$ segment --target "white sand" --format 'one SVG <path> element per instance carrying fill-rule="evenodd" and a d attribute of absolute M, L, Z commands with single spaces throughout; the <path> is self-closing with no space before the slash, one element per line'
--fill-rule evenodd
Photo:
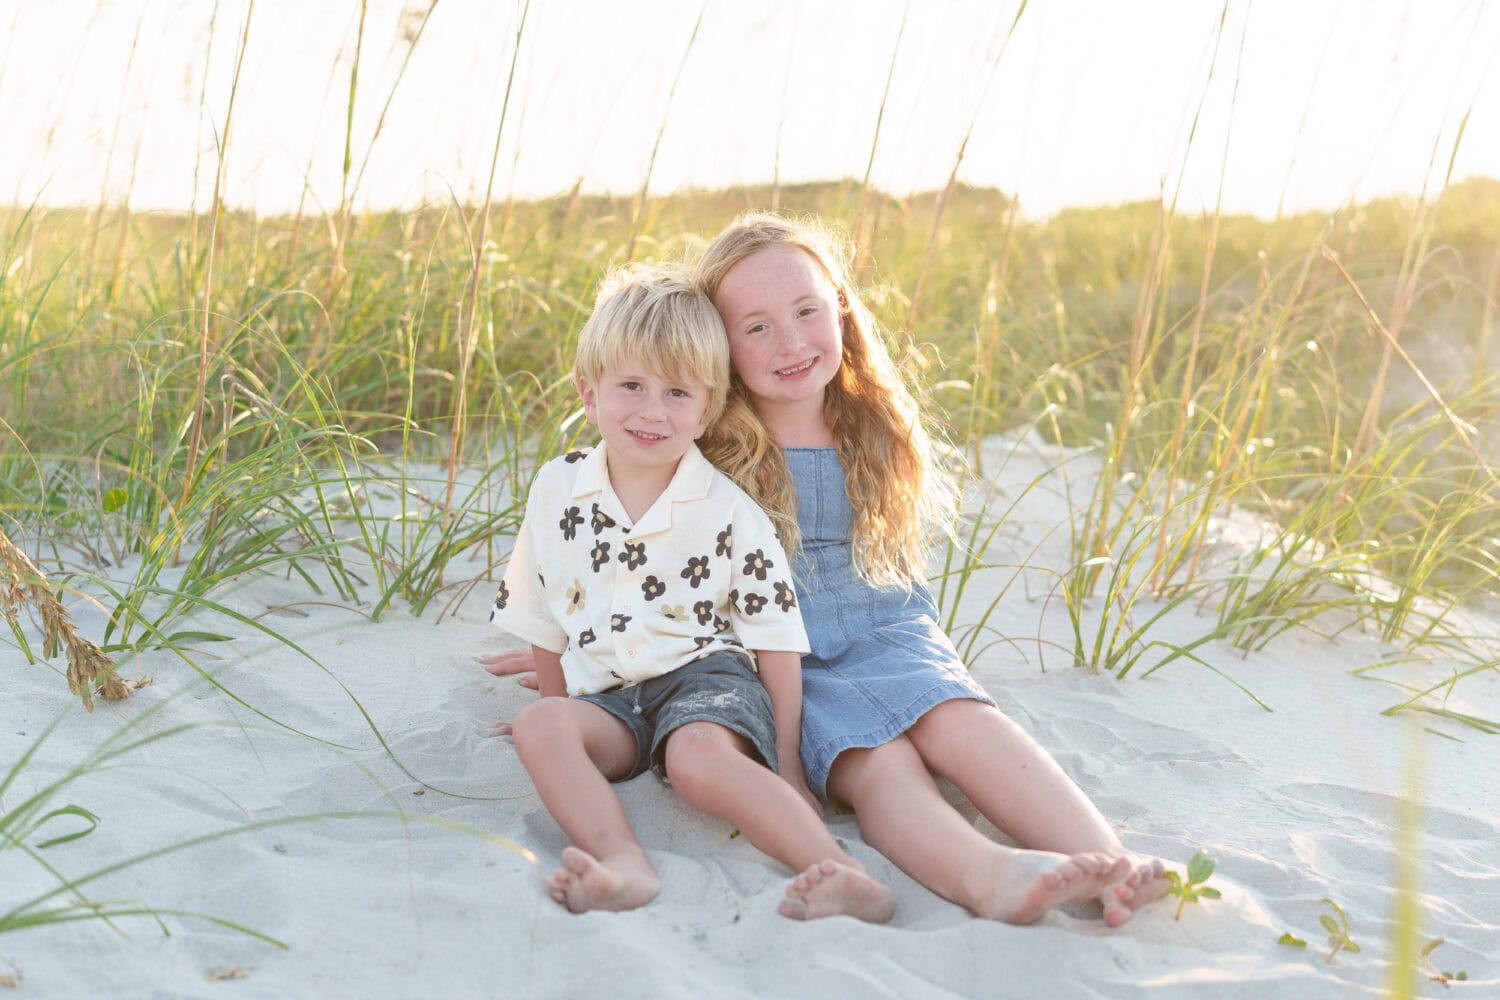
<path fill-rule="evenodd" d="M 1489 996 L 1500 994 L 1500 788 L 1495 738 L 1432 716 L 1383 717 L 1403 689 L 1353 672 L 1396 651 L 1352 630 L 1333 642 L 1296 630 L 1249 657 L 1217 641 L 1197 652 L 1270 706 L 1267 713 L 1219 675 L 1183 659 L 1144 679 L 1152 654 L 1125 680 L 1073 668 L 1064 649 L 1036 642 L 1066 638 L 1067 623 L 1041 572 L 1013 582 L 1011 570 L 986 570 L 972 580 L 957 621 L 971 624 L 1002 588 L 1011 587 L 990 625 L 1007 638 L 982 653 L 974 670 L 1003 706 L 1048 748 L 1119 827 L 1128 846 L 1185 863 L 1201 847 L 1216 857 L 1222 899 L 1189 905 L 1178 922 L 1164 900 L 1112 932 L 1082 909 L 1021 929 L 978 920 L 918 886 L 863 843 L 850 816 L 832 820 L 837 835 L 899 895 L 896 921 L 879 928 L 840 918 L 799 925 L 774 912 L 790 874 L 719 822 L 688 809 L 649 774 L 618 788 L 663 881 L 660 899 L 635 913 L 569 915 L 541 887 L 564 845 L 507 742 L 483 736 L 487 723 L 512 716 L 533 694 L 484 672 L 471 658 L 509 642 L 484 622 L 490 587 L 480 586 L 456 618 L 439 625 L 395 613 L 375 625 L 346 610 L 313 604 L 263 617 L 318 662 L 222 618 L 198 623 L 237 636 L 237 642 L 202 645 L 199 660 L 243 705 L 208 684 L 176 656 L 155 651 L 124 665 L 155 680 L 132 699 L 83 715 L 49 665 L 27 666 L 9 649 L 0 665 L 0 762 L 7 770 L 62 712 L 68 715 L 0 799 L 9 810 L 127 727 L 141 735 L 194 724 L 62 789 L 47 808 L 77 803 L 101 817 L 93 834 L 36 855 L 71 878 L 192 837 L 315 812 L 396 810 L 468 826 L 526 848 L 534 861 L 474 832 L 385 816 L 269 825 L 142 863 L 80 887 L 94 901 L 137 899 L 159 909 L 200 911 L 257 929 L 290 945 L 285 951 L 204 920 L 166 915 L 167 936 L 150 917 L 73 923 L 0 935 L 0 974 L 20 981 L 0 997 L 1134 997 L 1336 997 L 1382 994 L 1391 958 L 1396 823 L 1406 720 L 1425 755 L 1420 871 L 1423 938 L 1446 937 L 1433 961 L 1470 979 L 1448 987 L 1423 979 L 1424 995 Z M 1049 480 L 1018 507 L 1003 544 L 1054 567 L 1059 485 Z M 0 852 L 0 914 L 57 884 L 19 849 Z M 223 598 L 247 614 L 316 597 L 295 581 L 260 580 Z M 1500 678 L 1492 672 L 1462 681 L 1446 706 L 1490 719 L 1500 717 Z M 1325 961 L 1322 896 L 1341 904 L 1362 952 Z M 1180 607 L 1150 637 L 1187 641 L 1210 628 L 1210 618 Z M 1044 465 L 1024 453 L 1005 466 L 1004 482 L 1025 483 Z M 60 817 L 27 840 L 31 844 L 82 825 Z M 1415 667 L 1391 667 L 1376 674 L 1413 684 Z M 1500 619 L 1475 617 L 1475 632 L 1500 636 Z M 1309 940 L 1307 951 L 1277 945 L 1284 930 Z M 319 743 L 269 724 L 256 710 L 327 742 Z M 98 617 L 78 608 L 87 632 L 99 635 Z"/>

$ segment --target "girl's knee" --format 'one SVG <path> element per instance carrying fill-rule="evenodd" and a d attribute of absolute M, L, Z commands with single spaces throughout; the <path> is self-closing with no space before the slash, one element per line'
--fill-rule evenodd
<path fill-rule="evenodd" d="M 908 736 L 919 752 L 925 754 L 929 748 L 949 744 L 959 745 L 976 740 L 991 739 L 1004 732 L 1021 731 L 1020 727 L 994 706 L 978 700 L 960 698 L 943 702 L 926 712 L 908 731 Z"/>
<path fill-rule="evenodd" d="M 829 773 L 828 787 L 839 798 L 851 803 L 857 803 L 866 788 L 873 786 L 882 789 L 899 784 L 903 776 L 911 776 L 925 771 L 925 766 L 915 747 L 904 734 L 883 744 L 870 748 L 853 748 L 844 751 L 835 759 Z"/>
<path fill-rule="evenodd" d="M 993 711 L 998 715 L 998 710 L 979 700 L 964 698 L 953 698 L 935 705 L 921 716 L 909 731 L 914 734 L 929 731 L 941 732 L 956 725 L 961 727 L 965 720 Z"/>
<path fill-rule="evenodd" d="M 930 771 L 951 778 L 965 768 L 978 752 L 1012 752 L 1033 742 L 1022 727 L 994 706 L 977 700 L 957 699 L 939 705 L 924 715 L 908 732 L 911 742 Z"/>

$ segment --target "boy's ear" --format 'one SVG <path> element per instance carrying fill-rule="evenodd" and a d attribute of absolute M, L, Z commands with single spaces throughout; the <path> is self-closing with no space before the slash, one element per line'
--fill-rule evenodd
<path fill-rule="evenodd" d="M 584 407 L 587 422 L 597 427 L 596 410 L 596 394 L 594 386 L 583 375 L 577 375 L 574 380 Z"/>

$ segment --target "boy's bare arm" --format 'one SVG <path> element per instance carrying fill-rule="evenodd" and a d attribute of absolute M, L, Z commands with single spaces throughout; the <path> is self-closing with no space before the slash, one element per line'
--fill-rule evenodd
<path fill-rule="evenodd" d="M 779 761 L 779 774 L 807 800 L 818 814 L 822 815 L 822 806 L 808 789 L 800 754 L 802 700 L 801 655 L 793 652 L 757 650 L 756 658 L 759 675 L 770 697 L 776 729 L 776 750 Z"/>
<path fill-rule="evenodd" d="M 532 655 L 535 663 L 538 691 L 542 697 L 564 697 L 568 695 L 565 678 L 561 664 L 561 655 L 533 644 Z"/>

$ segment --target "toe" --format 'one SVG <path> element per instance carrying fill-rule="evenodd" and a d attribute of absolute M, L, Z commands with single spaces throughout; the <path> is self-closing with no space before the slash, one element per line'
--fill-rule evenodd
<path fill-rule="evenodd" d="M 1100 900 L 1103 902 L 1104 918 L 1106 925 L 1112 928 L 1121 926 L 1132 917 L 1132 909 L 1117 900 L 1111 901 L 1106 897 Z"/>

